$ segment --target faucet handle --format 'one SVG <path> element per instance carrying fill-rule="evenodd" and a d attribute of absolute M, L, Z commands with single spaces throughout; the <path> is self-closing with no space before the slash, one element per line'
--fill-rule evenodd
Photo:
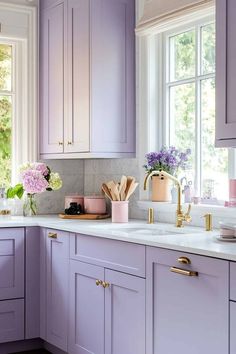
<path fill-rule="evenodd" d="M 192 206 L 193 205 L 189 204 L 188 207 L 187 211 L 184 216 L 185 221 L 184 219 L 184 221 L 189 222 L 191 222 L 192 219 L 190 215 L 191 210 Z"/>

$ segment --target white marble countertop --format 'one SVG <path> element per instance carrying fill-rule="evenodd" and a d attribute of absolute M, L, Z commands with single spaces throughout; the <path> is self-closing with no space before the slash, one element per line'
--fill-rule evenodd
<path fill-rule="evenodd" d="M 126 224 L 113 224 L 110 219 L 98 221 L 72 220 L 65 220 L 61 219 L 57 216 L 52 215 L 50 216 L 20 217 L 15 216 L 9 217 L 0 217 L 0 228 L 17 227 L 23 227 L 38 226 L 76 233 L 135 243 L 151 246 L 187 252 L 207 256 L 229 260 L 236 261 L 236 242 L 223 242 L 216 239 L 219 234 L 219 230 L 215 230 L 210 232 L 205 232 L 203 228 L 187 226 L 180 229 L 171 224 L 157 223 L 149 226 L 145 221 L 137 220 L 131 220 Z"/>

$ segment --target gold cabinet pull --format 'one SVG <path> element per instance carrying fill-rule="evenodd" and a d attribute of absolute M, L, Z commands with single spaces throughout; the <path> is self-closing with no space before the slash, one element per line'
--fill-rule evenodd
<path fill-rule="evenodd" d="M 185 270 L 180 268 L 172 267 L 171 266 L 170 271 L 181 275 L 187 276 L 191 276 L 189 277 L 193 276 L 197 277 L 198 276 L 198 272 L 194 271 Z"/>
<path fill-rule="evenodd" d="M 63 144 L 64 143 L 60 141 L 58 142 L 59 146 L 62 146 Z"/>
<path fill-rule="evenodd" d="M 182 264 L 191 264 L 191 260 L 187 257 L 182 256 L 178 258 L 178 262 Z"/>
<path fill-rule="evenodd" d="M 74 144 L 70 141 L 69 140 L 67 144 L 69 145 L 73 145 Z"/>
<path fill-rule="evenodd" d="M 107 282 L 103 281 L 102 284 L 102 285 L 104 288 L 108 288 L 110 286 L 109 282 Z"/>
<path fill-rule="evenodd" d="M 102 285 L 103 281 L 102 280 L 98 280 L 97 278 L 96 283 L 97 286 Z"/>
<path fill-rule="evenodd" d="M 48 235 L 48 237 L 53 239 L 57 239 L 57 233 L 51 232 L 49 232 Z"/>

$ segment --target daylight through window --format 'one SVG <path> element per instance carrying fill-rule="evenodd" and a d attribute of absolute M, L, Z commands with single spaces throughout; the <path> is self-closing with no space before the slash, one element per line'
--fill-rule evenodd
<path fill-rule="evenodd" d="M 188 182 L 192 182 L 195 190 L 195 195 L 199 195 L 206 200 L 213 201 L 216 199 L 223 200 L 227 198 L 228 174 L 228 149 L 217 149 L 214 147 L 215 135 L 215 22 L 209 22 L 211 23 L 199 24 L 184 31 L 166 34 L 166 72 L 165 76 L 166 108 L 166 114 L 168 122 L 168 133 L 169 145 L 173 145 L 182 149 L 191 148 L 192 152 L 191 161 L 191 165 L 187 174 Z"/>

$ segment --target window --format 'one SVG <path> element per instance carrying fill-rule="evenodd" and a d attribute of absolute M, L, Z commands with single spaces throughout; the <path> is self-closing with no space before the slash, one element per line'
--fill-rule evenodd
<path fill-rule="evenodd" d="M 217 149 L 214 147 L 215 135 L 215 24 L 213 19 L 207 21 L 203 21 L 188 25 L 178 30 L 173 30 L 162 35 L 165 61 L 165 68 L 163 81 L 164 101 L 165 133 L 167 145 L 173 145 L 181 149 L 191 148 L 192 153 L 191 156 L 190 167 L 186 174 L 187 179 L 193 183 L 195 191 L 195 195 L 199 195 L 206 201 L 212 201 L 216 198 L 223 201 L 227 198 L 228 174 L 228 149 Z"/>
<path fill-rule="evenodd" d="M 0 41 L 0 186 L 4 186 L 8 187 L 11 182 L 11 174 L 12 170 L 11 166 L 12 162 L 12 117 L 14 109 L 14 104 L 15 100 L 14 93 L 14 87 L 13 60 L 13 46 L 9 44 L 1 43 Z"/>

